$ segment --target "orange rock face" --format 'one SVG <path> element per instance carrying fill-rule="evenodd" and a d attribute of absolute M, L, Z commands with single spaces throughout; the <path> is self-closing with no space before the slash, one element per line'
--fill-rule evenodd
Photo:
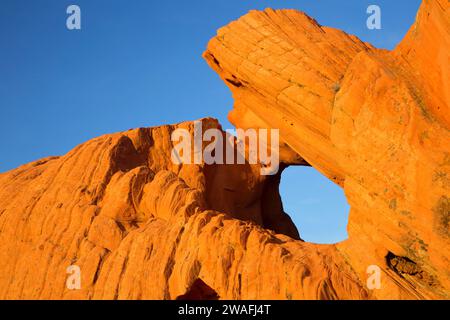
<path fill-rule="evenodd" d="M 450 84 L 449 72 L 450 34 L 450 6 L 447 0 L 424 1 L 415 23 L 403 42 L 393 51 L 379 50 L 341 31 L 321 26 L 302 13 L 291 10 L 253 11 L 220 30 L 203 56 L 232 90 L 236 105 L 228 118 L 239 128 L 280 128 L 282 166 L 310 164 L 344 189 L 351 208 L 347 241 L 334 245 L 319 245 L 303 242 L 288 215 L 284 213 L 278 190 L 280 175 L 261 176 L 260 165 L 174 164 L 171 160 L 171 132 L 182 127 L 193 134 L 193 123 L 139 129 L 99 137 L 79 146 L 65 156 L 43 159 L 0 175 L 0 299 L 373 299 L 450 299 L 450 233 L 449 222 L 450 200 Z M 81 289 L 67 289 L 67 267 L 77 265 L 81 272 Z M 379 266 L 381 284 L 378 289 L 368 288 L 368 266 Z M 221 128 L 215 119 L 203 119 L 203 128 Z"/>

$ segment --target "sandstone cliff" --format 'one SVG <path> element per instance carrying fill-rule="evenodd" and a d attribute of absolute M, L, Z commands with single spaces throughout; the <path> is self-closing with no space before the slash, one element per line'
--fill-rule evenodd
<path fill-rule="evenodd" d="M 260 165 L 174 165 L 171 160 L 171 133 L 179 127 L 193 132 L 193 122 L 151 128 L 143 128 L 99 137 L 77 147 L 65 156 L 43 159 L 0 175 L 0 299 L 165 299 L 188 298 L 255 299 L 450 299 L 450 231 L 449 227 L 450 193 L 449 96 L 450 4 L 445 0 L 423 2 L 415 23 L 402 43 L 393 51 L 379 50 L 341 31 L 322 26 L 302 13 L 291 10 L 253 11 L 220 30 L 203 56 L 230 88 L 236 102 L 228 118 L 239 128 L 279 128 L 282 145 L 280 154 L 283 165 L 311 165 L 343 188 L 351 206 L 348 241 L 335 245 L 319 245 L 303 242 L 288 215 L 284 213 L 278 191 L 279 176 L 260 176 Z M 66 285 L 66 267 L 77 264 L 83 273 L 81 290 L 67 290 Z M 380 290 L 369 290 L 366 286 L 366 268 L 377 264 L 382 270 Z M 221 128 L 215 119 L 203 119 L 203 127 Z"/>

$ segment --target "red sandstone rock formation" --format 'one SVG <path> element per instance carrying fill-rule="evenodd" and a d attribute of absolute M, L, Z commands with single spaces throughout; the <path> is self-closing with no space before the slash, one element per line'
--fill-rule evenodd
<path fill-rule="evenodd" d="M 317 245 L 301 241 L 294 225 L 283 211 L 278 189 L 280 176 L 260 176 L 260 165 L 174 165 L 171 160 L 171 131 L 183 127 L 193 133 L 193 123 L 139 129 L 99 137 L 77 147 L 65 156 L 43 159 L 0 175 L 0 299 L 165 299 L 187 298 L 254 299 L 450 299 L 449 226 L 450 194 L 449 98 L 450 6 L 447 0 L 424 1 L 415 23 L 403 42 L 392 52 L 377 49 L 343 32 L 322 26 L 302 13 L 291 10 L 252 12 L 220 30 L 208 46 L 204 56 L 232 90 L 236 103 L 229 119 L 240 128 L 279 128 L 283 145 L 280 153 L 283 166 L 309 163 L 343 188 L 350 204 L 349 240 L 336 245 Z M 66 267 L 78 264 L 82 273 L 82 290 L 67 290 L 66 285 Z M 366 284 L 368 265 L 378 265 L 382 270 L 380 290 L 368 290 Z M 215 119 L 204 119 L 204 128 L 221 128 Z"/>

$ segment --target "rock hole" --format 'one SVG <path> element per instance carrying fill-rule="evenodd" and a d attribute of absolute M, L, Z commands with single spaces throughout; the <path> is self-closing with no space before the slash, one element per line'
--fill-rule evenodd
<path fill-rule="evenodd" d="M 438 285 L 434 277 L 429 274 L 423 270 L 418 264 L 407 257 L 402 257 L 396 255 L 389 251 L 386 257 L 386 262 L 387 266 L 402 278 L 408 277 L 408 276 L 419 282 L 426 284 L 426 285 L 434 287 Z"/>
<path fill-rule="evenodd" d="M 290 215 L 300 234 L 301 239 L 305 241 L 320 244 L 333 244 L 346 240 L 348 237 L 347 230 L 348 218 L 350 207 L 345 196 L 343 189 L 324 176 L 313 167 L 299 166 L 290 166 L 283 171 L 280 186 L 280 193 L 284 211 Z"/>
<path fill-rule="evenodd" d="M 235 79 L 226 79 L 227 82 L 234 86 L 238 88 L 242 87 L 243 85 L 239 80 Z"/>

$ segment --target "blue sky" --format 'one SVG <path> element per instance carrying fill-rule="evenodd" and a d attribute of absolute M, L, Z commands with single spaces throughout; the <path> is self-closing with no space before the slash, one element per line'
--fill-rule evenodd
<path fill-rule="evenodd" d="M 45 156 L 64 154 L 78 144 L 102 134 L 138 127 L 174 123 L 209 116 L 217 117 L 226 128 L 231 128 L 225 117 L 233 104 L 229 90 L 200 57 L 208 41 L 220 27 L 253 9 L 276 8 L 292 8 L 304 11 L 324 25 L 340 28 L 380 47 L 391 49 L 400 41 L 414 20 L 420 0 L 345 0 L 272 0 L 194 0 L 190 1 L 118 0 L 2 0 L 0 4 L 0 130 L 2 137 L 0 144 L 0 173 Z M 302 187 L 296 179 L 283 181 L 282 190 L 286 207 L 302 230 L 308 230 L 307 240 L 321 242 L 334 242 L 345 238 L 345 229 L 337 232 L 334 226 L 347 224 L 335 212 L 348 210 L 337 201 L 329 201 L 341 190 L 328 187 L 328 182 L 317 173 L 313 172 L 303 176 L 309 183 Z M 66 8 L 71 4 L 80 5 L 82 12 L 82 31 L 70 31 L 66 29 Z M 366 8 L 371 4 L 378 4 L 382 10 L 382 30 L 371 31 L 366 28 Z M 317 220 L 321 215 L 329 221 L 330 229 L 325 232 L 302 218 Z M 319 199 L 322 204 L 319 209 L 314 201 L 297 202 L 289 200 L 301 197 L 305 199 Z M 316 184 L 318 188 L 306 188 Z M 291 168 L 292 172 L 303 169 Z"/>

